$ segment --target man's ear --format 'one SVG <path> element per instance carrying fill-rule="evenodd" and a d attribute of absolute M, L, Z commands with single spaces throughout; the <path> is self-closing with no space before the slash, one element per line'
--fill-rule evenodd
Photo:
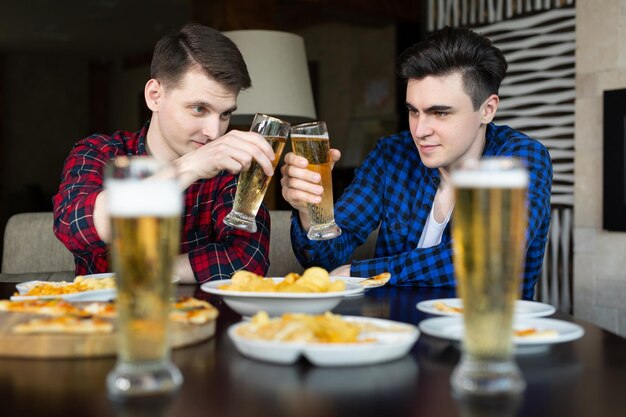
<path fill-rule="evenodd" d="M 158 111 L 159 106 L 159 102 L 164 93 L 162 85 L 158 80 L 154 79 L 150 79 L 145 85 L 144 94 L 146 103 L 148 108 L 152 111 Z"/>
<path fill-rule="evenodd" d="M 485 101 L 481 107 L 482 123 L 487 124 L 491 122 L 495 116 L 499 103 L 499 97 L 495 94 L 491 94 Z"/>

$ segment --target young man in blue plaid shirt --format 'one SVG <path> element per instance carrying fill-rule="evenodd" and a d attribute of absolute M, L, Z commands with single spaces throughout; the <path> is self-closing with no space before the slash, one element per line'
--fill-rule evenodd
<path fill-rule="evenodd" d="M 399 57 L 399 75 L 407 82 L 406 101 L 410 130 L 382 138 L 355 172 L 355 178 L 335 205 L 335 220 L 344 232 L 338 238 L 324 241 L 311 241 L 305 236 L 310 225 L 306 204 L 320 202 L 322 191 L 319 174 L 307 170 L 307 160 L 288 152 L 282 170 L 282 195 L 294 208 L 291 233 L 292 243 L 297 257 L 304 266 L 318 265 L 332 270 L 331 275 L 346 276 L 370 276 L 389 271 L 392 284 L 438 287 L 455 285 L 450 228 L 450 219 L 454 206 L 454 198 L 449 179 L 449 167 L 463 160 L 488 156 L 515 156 L 524 161 L 530 173 L 527 242 L 522 297 L 529 299 L 533 297 L 535 284 L 540 273 L 550 220 L 550 198 L 552 175 L 550 155 L 541 143 L 507 126 L 496 126 L 492 122 L 499 104 L 498 89 L 508 67 L 504 56 L 489 40 L 466 28 L 446 28 L 433 34 L 425 41 L 409 48 Z M 374 258 L 346 264 L 354 251 L 376 227 L 380 227 Z M 340 157 L 339 150 L 331 150 L 331 158 L 335 163 Z"/>

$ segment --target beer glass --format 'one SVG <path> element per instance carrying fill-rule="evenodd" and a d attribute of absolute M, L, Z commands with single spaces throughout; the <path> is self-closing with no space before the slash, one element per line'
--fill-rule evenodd
<path fill-rule="evenodd" d="M 239 174 L 236 192 L 232 211 L 224 219 L 224 224 L 253 233 L 257 231 L 255 218 L 266 192 L 272 177 L 268 177 L 257 162 L 253 160 L 249 169 Z M 257 113 L 253 120 L 250 131 L 259 133 L 264 136 L 273 148 L 275 155 L 272 167 L 275 169 L 284 148 L 289 132 L 290 124 L 279 119 L 266 115 Z"/>
<path fill-rule="evenodd" d="M 315 204 L 308 203 L 308 213 L 312 224 L 307 235 L 310 240 L 324 240 L 334 238 L 341 234 L 341 230 L 334 221 L 334 208 L 331 171 L 329 137 L 325 122 L 318 121 L 298 125 L 291 128 L 291 143 L 294 153 L 307 159 L 309 164 L 308 169 L 320 174 L 323 189 L 322 202 Z"/>
<path fill-rule="evenodd" d="M 527 195 L 528 173 L 519 160 L 512 158 L 492 158 L 478 161 L 467 161 L 451 173 L 452 183 L 455 188 L 455 209 L 452 228 L 455 272 L 457 281 L 457 290 L 463 302 L 464 333 L 461 359 L 451 377 L 452 390 L 458 394 L 490 396 L 504 394 L 517 394 L 524 390 L 525 382 L 513 359 L 512 326 L 514 304 L 521 292 L 520 284 L 524 266 L 525 238 L 527 219 Z"/>
<path fill-rule="evenodd" d="M 176 390 L 182 383 L 182 375 L 169 358 L 168 327 L 171 299 L 173 290 L 172 277 L 174 260 L 179 251 L 180 223 L 182 212 L 182 195 L 173 167 L 149 157 L 119 157 L 106 167 L 104 184 L 111 224 L 110 255 L 116 278 L 118 320 L 117 364 L 107 377 L 107 390 L 114 399 L 134 398 L 144 395 L 165 394 Z"/>

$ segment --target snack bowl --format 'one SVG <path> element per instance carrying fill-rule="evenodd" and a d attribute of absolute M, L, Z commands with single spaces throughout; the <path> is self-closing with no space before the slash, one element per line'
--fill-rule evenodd
<path fill-rule="evenodd" d="M 230 326 L 227 333 L 237 349 L 242 355 L 261 361 L 279 364 L 292 364 L 303 357 L 316 366 L 325 367 L 339 367 L 365 365 L 391 361 L 405 356 L 417 341 L 420 333 L 416 326 L 387 320 L 355 316 L 343 316 L 346 321 L 357 321 L 365 324 L 378 326 L 387 331 L 367 331 L 363 336 L 371 341 L 355 343 L 322 343 L 292 342 L 252 339 L 239 335 L 237 329 L 241 326 L 250 325 L 247 320 Z"/>
<path fill-rule="evenodd" d="M 317 366 L 351 366 L 384 362 L 399 358 L 406 355 L 416 341 L 418 336 L 417 332 L 414 332 L 409 335 L 379 335 L 375 343 L 358 345 L 350 344 L 312 344 L 304 348 L 303 354 L 311 363 Z"/>
<path fill-rule="evenodd" d="M 221 296 L 225 303 L 236 312 L 246 317 L 250 317 L 260 311 L 265 311 L 271 316 L 277 316 L 287 313 L 296 313 L 319 314 L 334 309 L 345 297 L 364 292 L 363 287 L 357 284 L 346 282 L 346 290 L 340 291 L 312 293 L 278 292 L 260 292 L 223 290 L 218 287 L 231 284 L 231 280 L 218 280 L 205 283 L 199 288 L 205 292 Z M 281 282 L 284 278 L 271 278 L 276 282 Z"/>
<path fill-rule="evenodd" d="M 279 364 L 293 364 L 300 358 L 303 345 L 294 343 L 288 344 L 272 341 L 255 341 L 251 343 L 244 338 L 237 336 L 233 328 L 229 328 L 229 336 L 234 343 L 238 351 L 245 356 L 254 359 Z"/>

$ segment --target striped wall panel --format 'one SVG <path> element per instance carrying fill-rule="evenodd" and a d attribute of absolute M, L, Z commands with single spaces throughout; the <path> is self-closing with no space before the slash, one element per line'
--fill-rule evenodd
<path fill-rule="evenodd" d="M 550 303 L 567 312 L 572 312 L 572 273 L 571 268 L 573 248 L 572 240 L 574 191 L 575 56 L 575 0 L 429 0 L 428 26 L 430 30 L 448 25 L 453 26 L 471 26 L 478 32 L 488 37 L 503 51 L 509 65 L 508 71 L 500 90 L 501 101 L 495 120 L 496 124 L 507 124 L 539 140 L 548 148 L 553 162 L 552 219 L 541 278 L 536 293 L 537 299 Z"/>
<path fill-rule="evenodd" d="M 556 8 L 574 5 L 575 0 L 428 0 L 427 7 L 427 27 L 430 32 L 448 25 L 453 26 L 479 25 L 497 22 L 518 16 L 535 12 L 549 10 Z"/>
<path fill-rule="evenodd" d="M 552 158 L 555 173 L 552 194 L 552 205 L 573 206 L 574 178 L 575 66 L 575 7 L 565 7 L 551 10 L 529 16 L 477 27 L 475 29 L 492 40 L 504 53 L 509 64 L 509 68 L 500 90 L 501 104 L 495 119 L 496 123 L 509 125 L 539 140 L 548 147 Z"/>

